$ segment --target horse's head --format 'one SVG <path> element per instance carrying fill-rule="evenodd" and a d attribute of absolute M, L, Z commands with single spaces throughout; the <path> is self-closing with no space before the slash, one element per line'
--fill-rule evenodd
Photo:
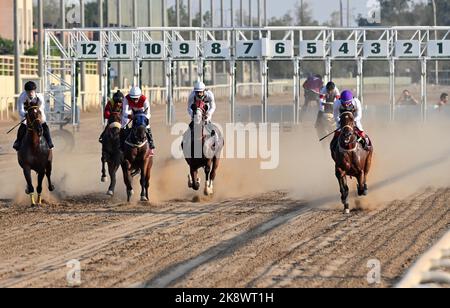
<path fill-rule="evenodd" d="M 345 111 L 341 113 L 340 118 L 340 127 L 351 126 L 349 127 L 354 128 L 355 122 L 354 114 L 353 111 Z"/>
<path fill-rule="evenodd" d="M 26 118 L 27 122 L 28 130 L 36 132 L 39 136 L 42 136 L 43 132 L 42 123 L 42 114 L 39 108 L 39 100 L 35 103 L 29 102 L 29 101 L 25 103 L 27 111 Z"/>
<path fill-rule="evenodd" d="M 136 112 L 134 112 L 133 117 L 133 132 L 134 138 L 137 142 L 141 143 L 145 141 L 146 139 L 146 129 L 148 125 L 148 120 L 147 116 L 144 112 L 140 111 Z"/>
<path fill-rule="evenodd" d="M 200 100 L 197 100 L 196 103 L 191 106 L 193 113 L 193 121 L 195 125 L 201 125 L 205 119 L 208 108 L 204 101 Z"/>

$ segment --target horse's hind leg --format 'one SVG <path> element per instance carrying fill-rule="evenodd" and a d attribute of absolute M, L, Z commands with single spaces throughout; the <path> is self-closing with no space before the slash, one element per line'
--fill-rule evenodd
<path fill-rule="evenodd" d="M 366 194 L 366 185 L 365 181 L 366 177 L 365 173 L 362 170 L 361 172 L 357 179 L 358 181 L 358 188 L 357 186 L 358 192 L 358 196 L 365 196 Z"/>
<path fill-rule="evenodd" d="M 365 169 L 364 184 L 364 195 L 368 195 L 368 188 L 367 181 L 367 177 L 371 169 L 373 153 L 373 151 L 370 151 L 366 159 Z"/>
<path fill-rule="evenodd" d="M 42 192 L 43 188 L 42 187 L 42 183 L 44 179 L 45 175 L 45 173 L 46 172 L 42 171 L 38 173 L 38 179 L 37 192 L 38 196 L 37 200 L 37 204 L 39 207 L 42 203 Z"/>
<path fill-rule="evenodd" d="M 104 156 L 102 155 L 101 159 L 102 167 L 101 174 L 102 172 L 101 181 L 102 183 L 106 182 L 107 177 L 106 174 L 106 170 L 105 166 L 106 162 Z"/>
<path fill-rule="evenodd" d="M 30 196 L 31 205 L 33 206 L 37 205 L 36 204 L 34 197 L 34 188 L 32 184 L 31 170 L 28 166 L 23 168 L 23 172 L 25 179 L 27 183 L 27 188 L 25 192 L 27 194 Z"/>

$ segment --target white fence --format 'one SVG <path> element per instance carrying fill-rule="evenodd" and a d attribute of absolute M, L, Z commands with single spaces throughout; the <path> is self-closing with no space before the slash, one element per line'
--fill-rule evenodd
<path fill-rule="evenodd" d="M 15 98 L 17 97 L 12 96 L 10 97 L 0 97 L 0 120 L 9 120 L 11 115 L 16 113 L 16 107 Z"/>
<path fill-rule="evenodd" d="M 418 288 L 446 286 L 450 286 L 450 230 L 444 237 L 415 264 L 401 282 L 396 286 L 399 288 Z"/>

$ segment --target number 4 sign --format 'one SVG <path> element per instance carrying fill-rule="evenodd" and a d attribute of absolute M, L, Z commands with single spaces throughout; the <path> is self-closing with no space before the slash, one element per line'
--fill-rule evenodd
<path fill-rule="evenodd" d="M 355 57 L 356 55 L 356 45 L 355 41 L 350 41 L 336 40 L 338 41 L 333 41 L 331 46 L 332 54 L 333 57 Z"/>

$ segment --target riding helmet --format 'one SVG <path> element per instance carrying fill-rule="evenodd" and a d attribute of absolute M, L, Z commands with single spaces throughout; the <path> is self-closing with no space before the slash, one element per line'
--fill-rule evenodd
<path fill-rule="evenodd" d="M 38 88 L 37 87 L 36 83 L 32 81 L 28 81 L 25 85 L 25 91 L 34 91 Z"/>
<path fill-rule="evenodd" d="M 334 82 L 328 82 L 328 84 L 326 86 L 327 91 L 331 91 L 336 89 L 336 86 Z"/>
<path fill-rule="evenodd" d="M 123 93 L 119 90 L 113 95 L 113 101 L 116 103 L 122 103 L 124 99 L 124 97 Z"/>

